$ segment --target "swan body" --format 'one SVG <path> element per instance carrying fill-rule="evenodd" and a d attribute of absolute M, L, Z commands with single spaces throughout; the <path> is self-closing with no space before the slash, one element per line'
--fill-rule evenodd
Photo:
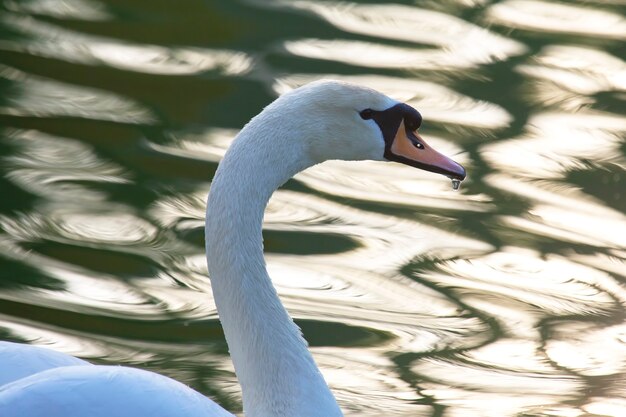
<path fill-rule="evenodd" d="M 9 417 L 81 416 L 94 417 L 126 416 L 193 417 L 234 417 L 208 398 L 179 382 L 159 374 L 129 367 L 93 365 L 91 366 L 66 366 L 49 369 L 18 380 L 3 387 L 0 397 L 0 416 Z"/>
<path fill-rule="evenodd" d="M 26 345 L 8 342 L 0 341 L 0 387 L 16 380 L 54 368 L 68 366 L 75 366 L 82 365 L 91 366 L 90 363 L 72 356 L 48 349 L 30 345 Z"/>
<path fill-rule="evenodd" d="M 315 363 L 299 330 L 280 301 L 268 275 L 263 257 L 262 224 L 264 210 L 272 193 L 297 172 L 329 159 L 356 160 L 391 160 L 442 174 L 461 181 L 466 175 L 461 166 L 430 148 L 417 133 L 422 117 L 416 110 L 371 89 L 336 81 L 318 81 L 287 93 L 273 102 L 243 128 L 225 155 L 212 182 L 207 205 L 206 230 L 206 252 L 213 293 L 230 352 L 242 390 L 244 414 L 248 417 L 341 417 L 342 413 Z M 232 416 L 209 399 L 178 382 L 158 374 L 125 367 L 96 366 L 66 355 L 50 352 L 51 362 L 17 374 L 13 381 L 0 386 L 0 415 L 7 417 L 71 417 L 86 416 L 127 417 L 145 415 L 163 417 L 194 416 L 213 417 Z M 19 345 L 23 350 L 22 363 L 34 360 L 29 346 Z M 7 362 L 0 356 L 0 368 Z"/>

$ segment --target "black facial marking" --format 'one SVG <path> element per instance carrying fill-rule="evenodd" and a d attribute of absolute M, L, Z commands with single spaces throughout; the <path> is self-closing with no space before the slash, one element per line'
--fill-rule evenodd
<path fill-rule="evenodd" d="M 422 122 L 422 117 L 420 113 L 409 105 L 401 103 L 382 111 L 378 111 L 370 109 L 363 110 L 360 114 L 363 119 L 373 119 L 377 124 L 382 132 L 385 143 L 385 155 L 388 159 L 387 154 L 390 149 L 398 129 L 403 119 L 409 137 L 412 141 L 419 142 L 412 133 L 420 127 Z"/>
<path fill-rule="evenodd" d="M 361 118 L 365 120 L 367 120 L 372 119 L 374 111 L 373 110 L 368 108 L 364 110 L 359 113 Z"/>
<path fill-rule="evenodd" d="M 392 153 L 391 148 L 400 124 L 404 119 L 407 137 L 417 149 L 424 149 L 424 145 L 419 140 L 414 133 L 422 125 L 422 117 L 420 113 L 409 105 L 403 103 L 399 103 L 385 110 L 381 111 L 366 109 L 360 112 L 360 116 L 366 120 L 372 119 L 376 122 L 380 129 L 384 138 L 385 146 L 384 157 L 388 160 L 403 163 L 418 168 L 456 178 L 463 180 L 465 177 L 465 172 L 461 175 L 454 172 L 449 172 L 442 168 L 423 163 Z"/>
<path fill-rule="evenodd" d="M 417 130 L 421 127 L 422 121 L 422 116 L 418 111 L 407 105 L 406 105 L 406 111 L 404 117 L 405 125 L 408 130 L 412 132 Z"/>

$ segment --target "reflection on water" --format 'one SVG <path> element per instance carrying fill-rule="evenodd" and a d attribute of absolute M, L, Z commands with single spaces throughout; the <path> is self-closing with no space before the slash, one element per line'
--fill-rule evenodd
<path fill-rule="evenodd" d="M 506 0 L 491 7 L 487 14 L 488 20 L 510 27 L 520 28 L 544 32 L 557 32 L 575 35 L 587 35 L 593 37 L 603 37 L 619 39 L 626 39 L 626 19 L 618 13 L 607 10 L 594 9 L 584 5 L 574 5 L 554 3 L 545 1 L 523 0 Z"/>
<path fill-rule="evenodd" d="M 97 65 L 151 74 L 181 75 L 215 71 L 225 74 L 232 75 L 244 73 L 250 68 L 251 60 L 245 53 L 197 48 L 178 48 L 137 44 L 91 35 L 81 34 L 39 21 L 27 18 L 20 15 L 8 15 L 2 23 L 34 37 L 25 41 L 5 41 L 4 48 L 9 51 L 30 53 L 30 55 L 61 59 L 66 61 L 90 65 Z"/>
<path fill-rule="evenodd" d="M 62 18 L 73 18 L 77 19 L 99 21 L 111 18 L 110 14 L 106 12 L 106 5 L 97 1 L 89 0 L 63 0 L 59 1 L 43 0 L 31 0 L 23 1 L 7 0 L 3 2 L 3 7 L 10 11 L 52 16 Z"/>
<path fill-rule="evenodd" d="M 415 44 L 410 47 L 398 47 L 381 44 L 350 41 L 306 39 L 286 42 L 285 47 L 289 53 L 311 58 L 336 60 L 358 66 L 380 68 L 424 69 L 434 69 L 438 70 L 473 67 L 479 64 L 486 64 L 522 53 L 525 49 L 523 45 L 511 39 L 494 34 L 469 22 L 445 13 L 403 5 L 361 5 L 353 3 L 314 2 L 304 1 L 288 2 L 276 1 L 268 3 L 277 7 L 284 7 L 311 12 L 343 31 L 377 38 L 406 41 Z M 422 49 L 423 45 L 435 46 L 439 49 Z"/>
<path fill-rule="evenodd" d="M 532 98 L 545 105 L 555 105 L 566 110 L 574 110 L 596 102 L 594 95 L 602 92 L 619 91 L 626 91 L 626 62 L 608 53 L 595 49 L 558 45 L 545 47 L 535 59 L 536 65 L 520 65 L 517 70 L 525 75 L 536 79 L 530 85 L 532 89 Z"/>
<path fill-rule="evenodd" d="M 9 103 L 2 103 L 0 110 L 0 115 L 47 117 L 80 117 L 131 123 L 151 122 L 153 118 L 149 111 L 127 99 L 114 94 L 89 88 L 72 86 L 72 85 L 25 74 L 21 71 L 10 68 L 4 68 L 0 63 L 0 79 L 4 78 L 9 84 L 8 95 Z"/>
<path fill-rule="evenodd" d="M 106 201 L 106 196 L 93 187 L 86 186 L 87 183 L 113 183 L 124 184 L 130 182 L 130 174 L 126 173 L 122 167 L 110 161 L 101 159 L 93 151 L 90 146 L 70 139 L 52 136 L 36 131 L 5 131 L 4 142 L 15 146 L 11 155 L 6 156 L 3 161 L 7 169 L 6 178 L 10 180 L 15 184 L 35 195 L 43 197 L 50 201 L 61 200 L 67 205 L 68 200 L 75 203 L 92 204 L 96 201 Z"/>
<path fill-rule="evenodd" d="M 417 5 L 349 3 L 325 1 L 217 2 L 189 1 L 186 8 L 140 1 L 86 0 L 0 1 L 0 275 L 0 334 L 3 338 L 46 346 L 100 363 L 123 363 L 163 373 L 192 386 L 233 411 L 241 412 L 241 398 L 212 298 L 203 251 L 204 203 L 217 164 L 240 127 L 278 94 L 325 76 L 370 86 L 417 107 L 424 116 L 423 137 L 467 167 L 469 175 L 459 192 L 452 192 L 448 179 L 395 164 L 330 162 L 300 173 L 271 199 L 265 216 L 264 237 L 268 267 L 280 295 L 308 339 L 315 357 L 347 416 L 626 416 L 626 328 L 624 324 L 626 253 L 624 109 L 626 70 L 619 43 L 626 38 L 623 2 L 575 1 L 564 3 L 518 0 L 421 2 Z"/>

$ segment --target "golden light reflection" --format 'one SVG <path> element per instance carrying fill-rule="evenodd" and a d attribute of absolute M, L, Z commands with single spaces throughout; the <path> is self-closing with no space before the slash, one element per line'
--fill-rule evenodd
<path fill-rule="evenodd" d="M 571 231 L 575 234 L 579 234 L 586 237 L 591 237 L 591 239 L 580 239 L 583 243 L 591 244 L 595 241 L 600 243 L 599 246 L 606 246 L 619 248 L 626 247 L 626 216 L 614 212 L 612 217 L 600 216 L 596 213 L 592 214 L 579 212 L 575 210 L 565 210 L 551 206 L 537 205 L 529 210 L 529 214 L 533 217 L 540 218 L 539 222 L 558 230 Z"/>
<path fill-rule="evenodd" d="M 423 394 L 434 395 L 440 403 L 451 406 L 452 416 L 499 416 L 518 415 L 521 409 L 534 416 L 580 416 L 581 412 L 578 408 L 558 405 L 576 398 L 584 385 L 582 380 L 566 371 L 555 369 L 546 359 L 535 343 L 523 340 L 503 338 L 493 343 L 457 356 L 449 360 L 437 359 L 421 359 L 411 369 L 425 378 L 427 382 L 419 384 L 424 387 Z M 485 403 L 490 405 L 487 409 Z"/>
<path fill-rule="evenodd" d="M 93 59 L 98 63 L 117 68 L 147 73 L 174 75 L 193 74 L 211 70 L 216 70 L 225 75 L 241 75 L 247 72 L 252 64 L 251 58 L 240 52 L 214 50 L 195 48 L 167 48 L 158 46 L 142 45 L 122 45 L 110 42 L 106 43 L 93 43 L 88 47 Z"/>
<path fill-rule="evenodd" d="M 109 243 L 117 245 L 135 245 L 142 242 L 147 243 L 156 238 L 157 230 L 153 225 L 129 213 L 120 212 L 92 213 L 86 213 L 84 210 L 80 212 L 62 211 L 56 211 L 54 226 L 58 235 L 84 242 L 94 242 Z"/>
<path fill-rule="evenodd" d="M 440 349 L 464 349 L 484 343 L 491 335 L 489 326 L 477 317 L 467 316 L 459 317 L 462 308 L 419 284 L 410 286 L 410 290 L 400 291 L 401 287 L 411 282 L 400 276 L 383 276 L 345 267 L 334 266 L 325 268 L 319 266 L 319 262 L 326 259 L 315 259 L 305 262 L 305 267 L 310 270 L 318 264 L 318 268 L 304 277 L 311 279 L 306 288 L 294 288 L 293 283 L 286 286 L 281 284 L 303 273 L 302 265 L 296 265 L 295 259 L 271 256 L 270 271 L 279 293 L 287 308 L 296 318 L 312 320 L 322 323 L 342 323 L 372 332 L 372 336 L 366 336 L 371 351 L 387 352 L 391 351 L 422 352 Z M 379 289 L 390 284 L 390 289 L 379 294 Z M 321 283 L 324 287 L 316 289 L 309 288 L 311 284 L 317 285 Z"/>
<path fill-rule="evenodd" d="M 335 235 L 348 236 L 358 241 L 361 247 L 343 253 L 301 256 L 288 254 L 266 253 L 269 272 L 283 301 L 293 316 L 323 322 L 339 322 L 392 334 L 396 337 L 385 344 L 413 351 L 430 350 L 440 345 L 463 346 L 477 344 L 475 337 L 485 340 L 485 325 L 474 317 L 456 317 L 460 307 L 438 292 L 398 274 L 397 270 L 416 257 L 444 258 L 460 251 L 471 253 L 482 253 L 491 249 L 488 245 L 457 236 L 453 239 L 456 247 L 450 247 L 450 234 L 412 221 L 400 221 L 396 218 L 352 208 L 307 194 L 278 190 L 270 201 L 265 216 L 264 229 L 331 236 Z M 189 227 L 201 228 L 203 224 L 205 191 L 198 191 L 193 198 L 175 198 L 173 202 L 161 201 L 150 211 L 156 222 L 175 225 L 185 218 Z M 207 291 L 209 287 L 204 256 L 199 249 L 196 254 L 185 256 L 185 260 L 174 268 L 176 279 L 192 287 Z"/>
<path fill-rule="evenodd" d="M 482 146 L 480 152 L 493 168 L 506 173 L 529 178 L 553 179 L 562 177 L 568 172 L 576 168 L 582 168 L 586 166 L 583 161 L 593 161 L 599 163 L 614 163 L 626 168 L 626 160 L 620 151 L 622 143 L 622 135 L 626 130 L 626 119 L 620 116 L 588 110 L 574 114 L 562 113 L 541 113 L 530 118 L 526 134 L 521 137 Z"/>
<path fill-rule="evenodd" d="M 42 326 L 40 322 L 34 325 L 25 320 L 22 322 L 12 317 L 10 320 L 0 320 L 0 327 L 7 330 L 9 334 L 17 338 L 28 342 L 35 345 L 48 348 L 74 356 L 81 358 L 101 358 L 106 357 L 109 352 L 104 345 L 91 342 L 84 334 L 74 334 L 70 331 L 52 326 L 48 327 Z M 131 355 L 134 353 L 129 351 L 127 354 Z"/>
<path fill-rule="evenodd" d="M 326 214 L 329 219 L 343 219 L 343 221 L 334 221 L 338 228 L 337 232 L 342 232 L 341 225 L 347 226 L 353 224 L 358 225 L 352 233 L 360 231 L 357 235 L 368 231 L 368 235 L 363 235 L 364 241 L 367 236 L 367 246 L 349 253 L 354 257 L 351 261 L 347 254 L 341 255 L 342 262 L 347 262 L 359 267 L 369 269 L 368 265 L 376 264 L 379 271 L 389 269 L 394 271 L 400 266 L 420 253 L 428 253 L 435 257 L 446 257 L 451 251 L 450 242 L 454 241 L 456 246 L 455 250 L 462 250 L 471 253 L 480 253 L 491 248 L 488 244 L 453 234 L 434 227 L 411 220 L 361 210 L 310 195 L 283 190 L 279 190 L 271 199 L 266 212 L 266 222 L 271 222 L 273 213 L 278 212 L 286 205 L 301 207 L 312 206 Z M 429 236 L 421 240 L 420 236 Z M 393 244 L 393 250 L 388 246 Z"/>
<path fill-rule="evenodd" d="M 562 45 L 551 45 L 542 49 L 540 53 L 534 58 L 532 63 L 518 66 L 517 71 L 531 78 L 529 84 L 531 88 L 531 99 L 537 100 L 542 104 L 551 106 L 555 105 L 564 110 L 577 110 L 596 101 L 593 95 L 605 91 L 626 91 L 626 62 L 606 52 L 596 49 Z"/>
<path fill-rule="evenodd" d="M 0 106 L 0 115 L 47 117 L 57 117 L 61 116 L 80 117 L 98 120 L 116 121 L 122 123 L 131 123 L 152 124 L 155 119 L 151 111 L 142 105 L 130 99 L 98 89 L 78 86 L 24 73 L 16 69 L 0 65 L 0 78 L 8 79 L 13 82 L 9 102 L 3 102 Z"/>
<path fill-rule="evenodd" d="M 470 298 L 479 294 L 483 299 L 482 309 L 487 310 L 484 297 L 489 297 L 490 302 L 505 305 L 509 303 L 525 303 L 525 307 L 520 306 L 518 310 L 535 314 L 548 315 L 576 315 L 603 314 L 617 308 L 616 302 L 611 293 L 604 288 L 605 283 L 612 280 L 605 273 L 573 262 L 557 255 L 543 256 L 535 251 L 511 247 L 485 256 L 455 261 L 446 261 L 439 264 L 440 272 L 424 272 L 423 276 L 430 280 L 446 287 L 455 288 L 456 292 Z"/>
<path fill-rule="evenodd" d="M 454 235 L 456 248 L 449 247 L 450 233 L 439 229 L 410 220 L 399 220 L 392 216 L 368 212 L 302 193 L 284 190 L 278 190 L 270 201 L 265 214 L 265 227 L 274 230 L 298 231 L 316 233 L 332 233 L 351 236 L 359 241 L 362 247 L 349 252 L 335 255 L 312 255 L 308 257 L 323 266 L 344 265 L 355 269 L 368 270 L 375 264 L 378 270 L 387 270 L 394 274 L 398 267 L 421 253 L 428 253 L 429 256 L 446 258 L 447 254 L 463 250 L 469 255 L 491 250 L 491 245 Z M 187 219 L 187 224 L 191 227 L 202 227 L 205 213 L 204 208 L 205 190 L 200 190 L 191 198 L 159 201 L 150 212 L 155 222 L 174 227 L 180 219 Z M 189 219 L 196 219 L 193 223 L 189 223 Z M 419 239 L 423 235 L 429 239 Z M 317 288 L 324 284 L 315 284 Z M 270 254 L 267 256 L 282 256 Z"/>
<path fill-rule="evenodd" d="M 104 4 L 98 1 L 92 0 L 28 0 L 24 1 L 20 0 L 7 0 L 2 5 L 12 12 L 30 13 L 50 16 L 58 18 L 67 18 L 84 20 L 89 21 L 100 21 L 109 20 L 111 17 Z"/>
<path fill-rule="evenodd" d="M 120 166 L 97 155 L 91 146 L 77 140 L 52 136 L 38 131 L 4 130 L 5 141 L 16 146 L 16 151 L 9 156 L 2 158 L 2 162 L 8 169 L 7 178 L 21 188 L 35 195 L 45 197 L 50 201 L 59 201 L 66 205 L 73 203 L 93 205 L 106 199 L 106 194 L 88 186 L 88 183 L 126 184 L 131 182 L 131 175 Z"/>
<path fill-rule="evenodd" d="M 134 287 L 140 289 L 153 303 L 158 303 L 159 307 L 170 314 L 175 314 L 178 319 L 183 318 L 187 320 L 217 320 L 218 316 L 207 272 L 205 255 L 184 257 L 182 255 L 168 265 L 168 270 L 159 274 L 159 279 L 155 281 L 149 280 L 137 282 Z"/>
<path fill-rule="evenodd" d="M 462 185 L 459 192 L 453 192 L 449 180 L 445 177 L 397 164 L 392 164 L 384 162 L 352 162 L 332 161 L 311 168 L 296 176 L 297 180 L 316 190 L 333 195 L 342 196 L 360 200 L 385 204 L 446 209 L 455 211 L 460 210 L 484 212 L 492 210 L 491 199 L 484 194 L 470 195 L 465 192 Z M 447 146 L 440 146 L 439 141 L 428 139 L 430 143 L 445 154 L 452 155 L 456 154 L 446 152 Z M 463 159 L 453 155 L 454 159 L 465 165 Z"/>
<path fill-rule="evenodd" d="M 53 181 L 36 184 L 45 190 L 46 203 L 40 204 L 33 212 L 12 216 L 6 215 L 0 216 L 0 249 L 3 257 L 27 265 L 59 283 L 56 289 L 39 288 L 34 284 L 4 291 L 0 294 L 2 299 L 48 307 L 71 306 L 75 310 L 97 314 L 106 311 L 113 315 L 159 315 L 163 309 L 152 304 L 150 299 L 138 288 L 115 275 L 106 273 L 111 262 L 114 268 L 126 268 L 129 273 L 138 269 L 144 273 L 156 252 L 149 249 L 157 234 L 155 227 L 133 215 L 128 209 L 113 203 L 108 203 L 104 197 L 94 199 L 94 195 L 82 190 L 55 185 Z M 55 172 L 65 180 L 72 178 L 72 174 L 95 181 L 102 180 L 97 171 L 99 165 L 89 158 L 89 153 L 82 153 L 86 148 L 71 141 L 62 148 L 58 147 L 60 139 L 54 139 L 51 148 L 47 149 L 46 137 L 36 135 L 23 137 L 21 144 L 32 145 L 34 149 L 24 154 L 17 152 L 8 160 L 12 164 L 20 163 L 34 170 L 47 173 L 42 176 L 54 178 Z M 78 165 L 79 170 L 82 162 L 90 173 L 85 175 L 66 169 L 67 165 Z M 90 258 L 87 264 L 67 262 L 71 255 Z M 97 249 L 104 251 L 99 257 L 93 256 Z M 51 242 L 59 246 L 55 249 L 50 248 Z M 131 259 L 131 267 L 124 264 Z M 145 248 L 137 250 L 139 243 Z M 34 249 L 30 249 L 33 244 L 39 245 Z"/>
<path fill-rule="evenodd" d="M 219 162 L 238 133 L 238 130 L 221 128 L 210 128 L 199 133 L 177 132 L 175 138 L 166 145 L 162 145 L 146 141 L 145 146 L 154 151 L 168 155 L 209 161 L 214 162 Z"/>
<path fill-rule="evenodd" d="M 492 355 L 481 354 L 481 348 L 474 350 L 469 354 L 473 357 L 460 357 L 455 360 L 448 361 L 441 359 L 427 359 L 418 361 L 412 368 L 414 372 L 426 376 L 431 380 L 472 391 L 479 391 L 491 396 L 507 394 L 514 397 L 527 395 L 529 400 L 534 401 L 540 396 L 569 397 L 574 396 L 582 385 L 582 381 L 566 372 L 557 370 L 553 367 L 543 358 L 539 356 L 534 343 L 530 343 L 504 339 L 489 345 L 488 350 Z M 546 398 L 542 398 L 539 403 L 544 403 Z M 502 415 L 511 415 L 501 410 Z M 499 405 L 506 406 L 506 402 Z M 457 371 L 451 371 L 457 367 Z"/>
<path fill-rule="evenodd" d="M 387 216 L 355 209 L 308 195 L 280 190 L 271 200 L 265 218 L 265 227 L 271 230 L 312 231 L 318 233 L 336 233 L 357 239 L 362 246 L 349 252 L 330 255 L 310 255 L 305 257 L 270 253 L 266 255 L 271 276 L 288 308 L 298 317 L 308 317 L 319 320 L 333 320 L 388 332 L 397 336 L 392 345 L 413 351 L 429 350 L 444 344 L 459 346 L 476 343 L 475 338 L 484 338 L 484 325 L 474 317 L 459 317 L 444 312 L 457 311 L 459 307 L 436 292 L 401 275 L 396 271 L 412 259 L 423 256 L 444 258 L 459 250 L 477 253 L 490 249 L 487 245 L 456 236 L 456 250 L 443 243 L 448 234 L 411 221 L 400 221 Z M 294 217 L 285 217 L 285 213 L 292 213 Z M 474 336 L 470 335 L 469 329 L 474 329 Z"/>
<path fill-rule="evenodd" d="M 406 5 L 392 4 L 370 4 L 299 1 L 293 2 L 275 1 L 270 3 L 268 7 L 280 7 L 306 11 L 318 16 L 344 32 L 360 34 L 379 38 L 412 42 L 418 45 L 431 45 L 439 48 L 424 50 L 386 46 L 379 44 L 338 40 L 326 41 L 310 39 L 285 43 L 285 47 L 289 52 L 310 58 L 335 60 L 361 66 L 381 68 L 427 69 L 466 68 L 502 60 L 522 53 L 527 49 L 521 43 L 501 36 L 466 21 L 445 13 Z"/>
<path fill-rule="evenodd" d="M 514 372 L 550 373 L 554 372 L 554 368 L 546 359 L 541 352 L 537 350 L 537 344 L 532 340 L 524 340 L 519 334 L 509 338 L 504 337 L 494 342 L 463 353 L 459 355 L 461 360 L 467 359 L 475 363 L 480 363 L 487 367 L 504 369 L 505 367 Z"/>
<path fill-rule="evenodd" d="M 3 290 L 0 294 L 0 299 L 54 308 L 62 308 L 87 314 L 148 320 L 168 319 L 175 312 L 179 318 L 208 318 L 217 316 L 206 271 L 206 260 L 203 255 L 198 260 L 200 266 L 197 273 L 188 263 L 178 261 L 188 255 L 190 247 L 178 243 L 174 244 L 166 240 L 156 241 L 154 236 L 147 236 L 140 230 L 141 221 L 129 224 L 131 233 L 126 240 L 121 235 L 118 241 L 110 241 L 108 233 L 104 236 L 94 235 L 81 236 L 90 231 L 81 228 L 71 216 L 59 218 L 59 212 L 42 216 L 23 216 L 17 219 L 0 216 L 0 226 L 7 234 L 0 234 L 0 252 L 3 257 L 17 260 L 38 270 L 61 283 L 62 289 L 45 289 L 32 286 L 9 290 Z M 162 266 L 169 268 L 168 272 L 155 272 L 155 277 L 143 277 L 133 280 L 122 280 L 115 275 L 74 264 L 34 251 L 26 250 L 20 246 L 22 242 L 28 243 L 40 239 L 66 244 L 83 245 L 109 252 L 109 262 L 123 263 L 126 256 L 145 256 L 145 262 L 149 262 L 150 258 L 158 258 Z M 181 286 L 180 282 L 202 282 L 204 293 L 193 285 Z M 123 229 L 112 229 L 106 232 L 125 233 Z M 163 251 L 174 259 L 169 259 L 157 251 Z M 77 234 L 68 234 L 76 229 L 80 228 Z M 114 259 L 115 253 L 119 253 L 120 259 Z M 137 249 L 138 245 L 145 246 L 141 251 Z M 126 220 L 122 214 L 119 220 Z M 95 213 L 94 222 L 98 220 Z M 156 248 L 150 249 L 153 244 Z"/>
<path fill-rule="evenodd" d="M 64 287 L 62 291 L 32 288 L 3 291 L 0 298 L 4 300 L 48 307 L 68 309 L 98 316 L 104 312 L 106 316 L 125 318 L 132 317 L 149 317 L 155 319 L 164 317 L 165 312 L 158 306 L 151 305 L 151 301 L 141 292 L 110 275 L 94 272 L 72 265 L 67 264 L 38 254 L 18 252 L 21 261 L 45 271 L 48 276 L 55 278 L 63 283 Z M 7 252 L 3 252 L 3 256 L 7 256 Z"/>
<path fill-rule="evenodd" d="M 311 12 L 345 32 L 354 33 L 388 39 L 399 40 L 422 44 L 434 45 L 450 48 L 463 43 L 470 44 L 477 49 L 484 49 L 496 55 L 506 55 L 512 53 L 519 53 L 523 49 L 519 43 L 491 32 L 464 20 L 443 12 L 399 4 L 364 4 L 344 2 L 280 1 L 274 1 L 282 6 Z"/>
<path fill-rule="evenodd" d="M 569 257 L 574 260 L 581 263 L 610 273 L 619 277 L 626 278 L 626 251 L 622 250 L 614 250 L 607 254 L 600 254 L 600 253 L 592 255 L 574 254 L 570 254 Z M 626 298 L 623 298 L 624 303 L 626 303 Z"/>
<path fill-rule="evenodd" d="M 432 411 L 429 406 L 416 403 L 421 398 L 409 384 L 396 373 L 394 363 L 383 355 L 374 354 L 368 349 L 350 348 L 347 355 L 345 350 L 329 347 L 312 349 L 314 357 L 320 365 L 325 378 L 333 390 L 342 409 L 348 415 L 352 415 L 378 417 L 382 415 L 389 416 L 428 416 Z M 370 401 L 373 397 L 377 401 Z"/>
<path fill-rule="evenodd" d="M 150 74 L 177 75 L 190 75 L 210 71 L 216 71 L 225 75 L 241 75 L 249 71 L 252 65 L 252 58 L 242 52 L 193 47 L 172 47 L 124 42 L 108 38 L 71 31 L 43 21 L 20 15 L 15 15 L 1 19 L 3 23 L 33 38 L 28 41 L 22 39 L 18 42 L 3 41 L 0 45 L 0 50 L 4 50 L 25 52 L 31 55 L 61 59 L 69 62 L 108 67 Z"/>
<path fill-rule="evenodd" d="M 515 216 L 501 216 L 499 220 L 508 226 L 544 236 L 548 236 L 558 240 L 581 243 L 594 246 L 620 248 L 626 246 L 626 217 L 623 213 L 608 207 L 573 186 L 546 181 L 537 181 L 512 177 L 498 174 L 489 176 L 485 179 L 487 183 L 508 193 L 515 194 L 529 200 L 533 203 L 527 215 Z"/>
<path fill-rule="evenodd" d="M 284 42 L 282 46 L 288 53 L 305 58 L 339 62 L 355 66 L 378 69 L 423 70 L 451 70 L 475 68 L 481 65 L 488 64 L 498 60 L 490 54 L 481 55 L 466 46 L 455 45 L 458 50 L 447 49 L 443 50 L 429 48 L 425 49 L 384 45 L 379 43 L 343 40 L 327 40 L 310 38 Z"/>
<path fill-rule="evenodd" d="M 600 416 L 619 417 L 626 415 L 626 400 L 620 397 L 608 398 L 596 397 L 591 399 L 590 403 L 583 407 L 586 411 Z"/>
<path fill-rule="evenodd" d="M 593 197 L 583 192 L 580 188 L 570 184 L 549 180 L 532 179 L 515 177 L 507 174 L 493 174 L 485 177 L 485 182 L 489 185 L 519 196 L 524 197 L 536 204 L 558 207 L 564 211 L 569 210 L 575 210 L 579 212 L 600 217 L 607 216 L 605 217 L 620 219 L 620 213 L 608 207 Z"/>
<path fill-rule="evenodd" d="M 488 10 L 487 17 L 489 22 L 516 28 L 545 32 L 565 33 L 612 39 L 626 39 L 626 19 L 618 14 L 607 11 L 576 5 L 543 1 L 523 0 L 508 0 L 492 5 Z"/>
<path fill-rule="evenodd" d="M 535 372 L 531 369 L 519 372 L 506 369 L 483 366 L 479 363 L 440 360 L 436 359 L 424 359 L 411 368 L 416 373 L 427 376 L 427 382 L 421 384 L 423 394 L 436 397 L 438 403 L 450 407 L 451 412 L 447 414 L 453 417 L 490 417 L 513 416 L 528 409 L 538 408 L 543 409 L 576 399 L 583 386 L 583 382 L 564 372 Z"/>
<path fill-rule="evenodd" d="M 619 375 L 626 372 L 626 357 L 624 353 L 626 346 L 624 339 L 626 335 L 626 324 L 608 326 L 603 323 L 566 321 L 551 325 L 551 337 L 545 348 L 546 354 L 559 366 L 573 371 L 578 374 L 588 376 Z"/>

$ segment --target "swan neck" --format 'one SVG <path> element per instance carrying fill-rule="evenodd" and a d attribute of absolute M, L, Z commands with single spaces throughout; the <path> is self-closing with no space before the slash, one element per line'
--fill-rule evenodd
<path fill-rule="evenodd" d="M 284 150 L 284 145 L 295 143 L 275 133 L 271 138 L 257 131 L 256 137 L 249 134 L 255 130 L 248 126 L 238 136 L 222 161 L 212 183 L 207 205 L 206 244 L 209 273 L 215 301 L 237 375 L 242 388 L 244 412 L 247 417 L 279 417 L 283 416 L 316 417 L 333 417 L 342 415 L 333 397 L 315 363 L 299 330 L 280 301 L 266 269 L 263 254 L 262 229 L 263 213 L 272 193 L 290 177 L 311 164 L 294 148 Z M 283 145 L 282 151 L 276 148 L 277 143 Z"/>

